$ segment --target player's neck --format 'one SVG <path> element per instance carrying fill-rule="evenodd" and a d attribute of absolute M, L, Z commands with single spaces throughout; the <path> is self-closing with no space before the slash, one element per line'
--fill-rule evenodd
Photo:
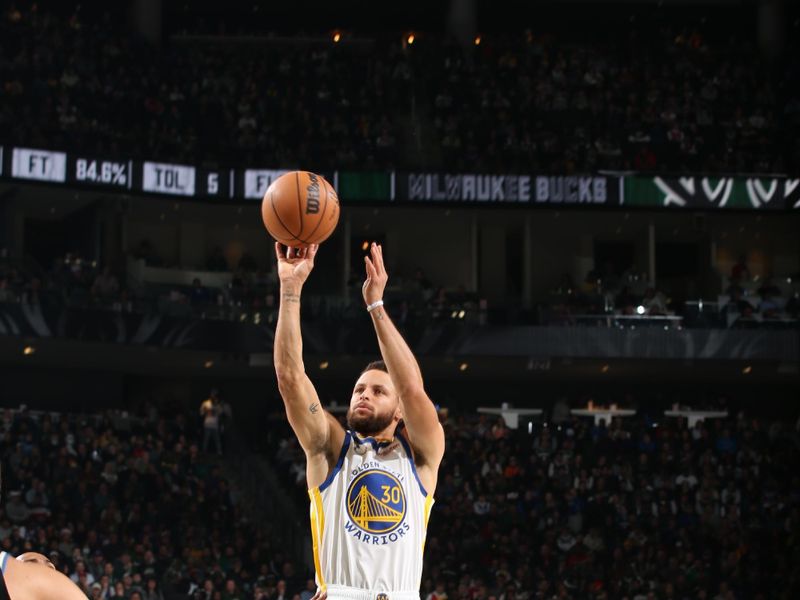
<path fill-rule="evenodd" d="M 371 438 L 378 442 L 390 442 L 394 440 L 396 428 L 396 424 L 392 424 L 391 426 L 378 433 L 368 434 L 364 432 L 355 431 L 355 434 L 359 436 L 360 439 Z"/>

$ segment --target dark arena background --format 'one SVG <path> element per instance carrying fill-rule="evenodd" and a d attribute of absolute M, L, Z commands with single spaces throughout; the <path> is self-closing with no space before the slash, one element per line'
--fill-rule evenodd
<path fill-rule="evenodd" d="M 2 485 L 0 544 L 10 555 L 39 551 L 95 600 L 310 600 L 315 590 L 303 454 L 287 423 L 271 360 L 279 299 L 274 249 L 258 212 L 267 186 L 284 171 L 300 169 L 322 173 L 339 192 L 342 216 L 332 237 L 322 244 L 302 304 L 305 367 L 327 410 L 344 420 L 354 380 L 379 350 L 361 293 L 367 244 L 382 243 L 390 277 L 384 305 L 415 353 L 445 430 L 447 444 L 425 548 L 421 600 L 648 599 L 787 599 L 800 597 L 800 12 L 794 0 L 637 1 L 259 2 L 195 0 L 43 1 L 2 2 L 0 18 L 0 346 Z M 205 429 L 200 406 L 216 389 L 221 449 Z"/>

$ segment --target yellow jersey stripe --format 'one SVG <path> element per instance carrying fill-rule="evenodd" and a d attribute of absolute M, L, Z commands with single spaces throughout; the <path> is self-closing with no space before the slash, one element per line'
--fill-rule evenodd
<path fill-rule="evenodd" d="M 314 563 L 319 587 L 324 593 L 327 589 L 321 567 L 320 554 L 325 523 L 324 522 L 324 512 L 321 495 L 318 486 L 308 491 L 311 503 L 311 526 Z"/>
<path fill-rule="evenodd" d="M 424 555 L 424 550 L 427 534 L 427 529 L 430 516 L 434 499 L 433 494 L 428 494 L 425 499 L 423 520 L 424 524 L 424 530 L 425 532 L 422 543 L 422 552 Z"/>
<path fill-rule="evenodd" d="M 434 499 L 433 495 L 429 494 L 425 498 L 424 513 L 424 525 L 425 529 L 427 529 L 433 503 Z"/>

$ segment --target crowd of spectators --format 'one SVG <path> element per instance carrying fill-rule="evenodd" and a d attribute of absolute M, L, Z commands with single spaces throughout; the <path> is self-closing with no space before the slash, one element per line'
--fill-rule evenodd
<path fill-rule="evenodd" d="M 652 286 L 647 275 L 630 268 L 618 274 L 613 265 L 607 264 L 603 267 L 589 270 L 582 282 L 576 283 L 568 273 L 563 274 L 557 285 L 552 288 L 549 301 L 540 307 L 539 321 L 543 323 L 568 325 L 606 323 L 609 317 L 633 318 L 632 324 L 664 324 L 653 317 L 670 317 L 673 323 L 689 326 L 733 328 L 745 328 L 783 326 L 796 326 L 800 311 L 800 292 L 797 275 L 778 277 L 769 272 L 762 276 L 749 273 L 744 256 L 740 257 L 731 269 L 728 284 L 715 300 L 679 300 L 672 298 L 668 291 Z"/>
<path fill-rule="evenodd" d="M 106 415 L 82 416 L 5 410 L 0 421 L 0 446 L 3 458 L 3 501 L 0 510 L 0 545 L 14 556 L 30 550 L 43 553 L 94 600 L 299 600 L 308 585 L 295 561 L 267 531 L 256 526 L 240 506 L 240 494 L 227 480 L 220 462 L 199 450 L 198 423 L 180 413 L 169 418 L 152 411 L 143 419 Z"/>
<path fill-rule="evenodd" d="M 778 98 L 778 86 L 760 59 L 755 44 L 739 39 L 711 41 L 700 31 L 639 23 L 600 43 L 566 43 L 553 36 L 532 36 L 528 44 L 515 39 L 495 44 L 491 52 L 477 52 L 469 59 L 453 46 L 439 61 L 430 60 L 435 69 L 428 77 L 440 83 L 433 88 L 436 136 L 448 171 L 474 170 L 476 165 L 485 165 L 491 169 L 540 172 L 569 172 L 608 169 L 646 171 L 739 172 L 778 172 L 795 167 L 786 153 L 797 156 L 797 144 L 780 132 L 782 122 L 800 122 L 799 105 Z"/>
<path fill-rule="evenodd" d="M 684 422 L 643 417 L 614 420 L 610 426 L 592 424 L 591 419 L 571 420 L 567 409 L 565 418 L 512 431 L 502 420 L 462 414 L 443 418 L 448 446 L 441 469 L 426 545 L 421 596 L 427 600 L 629 599 L 691 599 L 794 598 L 800 586 L 796 569 L 800 528 L 800 481 L 795 466 L 800 458 L 800 437 L 796 423 L 771 421 L 741 415 L 688 428 Z M 304 455 L 291 435 L 286 435 L 273 450 L 289 485 L 296 487 L 296 502 L 305 501 Z"/>
<path fill-rule="evenodd" d="M 79 308 L 93 307 L 125 312 L 154 310 L 166 315 L 239 320 L 243 314 L 249 319 L 258 314 L 258 324 L 274 325 L 277 318 L 277 299 L 278 285 L 276 272 L 259 266 L 250 254 L 245 253 L 232 269 L 218 247 L 210 252 L 205 268 L 208 273 L 229 272 L 230 280 L 222 286 L 209 286 L 199 276 L 193 278 L 191 285 L 143 283 L 129 288 L 125 276 L 109 266 L 88 259 L 77 253 L 69 253 L 56 259 L 49 271 L 40 271 L 35 264 L 0 256 L 0 301 L 34 304 L 52 302 Z M 412 275 L 395 277 L 395 282 L 387 291 L 387 296 L 398 308 L 396 320 L 400 326 L 446 320 L 474 321 L 482 304 L 474 294 L 467 293 L 463 286 L 455 290 L 448 290 L 429 279 L 420 267 Z M 310 295 L 309 318 L 355 315 L 361 316 L 361 274 L 352 278 L 349 297 L 345 300 L 335 293 Z M 136 259 L 143 259 L 148 267 L 164 264 L 155 257 L 148 242 L 144 241 L 131 255 Z"/>
<path fill-rule="evenodd" d="M 2 69 L 5 101 L 0 109 L 0 138 L 33 146 L 68 148 L 99 155 L 210 163 L 227 165 L 282 166 L 313 164 L 349 168 L 385 165 L 390 159 L 395 140 L 393 111 L 409 104 L 399 100 L 406 89 L 399 58 L 346 50 L 336 54 L 329 49 L 310 50 L 304 46 L 188 44 L 157 50 L 126 32 L 124 25 L 107 14 L 100 20 L 86 11 L 64 16 L 29 5 L 8 10 L 3 16 L 0 42 L 5 63 Z"/>
<path fill-rule="evenodd" d="M 751 327 L 760 323 L 775 322 L 785 318 L 797 319 L 800 314 L 800 291 L 797 287 L 798 277 L 775 277 L 770 271 L 763 277 L 751 273 L 747 265 L 746 258 L 742 255 L 733 266 L 728 279 L 729 283 L 721 296 L 720 315 L 728 327 Z"/>
<path fill-rule="evenodd" d="M 134 310 L 135 295 L 128 288 L 124 280 L 108 265 L 102 265 L 75 252 L 68 253 L 55 259 L 49 269 L 45 270 L 33 260 L 10 258 L 4 250 L 0 256 L 0 302 L 19 302 L 30 305 L 44 305 L 77 307 L 100 306 L 128 312 Z"/>
<path fill-rule="evenodd" d="M 27 304 L 49 304 L 63 307 L 111 309 L 118 312 L 153 311 L 179 316 L 217 316 L 221 318 L 237 318 L 241 310 L 269 312 L 276 308 L 275 301 L 276 280 L 275 275 L 249 261 L 246 254 L 231 274 L 230 280 L 225 286 L 213 287 L 205 285 L 199 277 L 194 278 L 191 285 L 150 285 L 143 283 L 129 287 L 124 272 L 84 257 L 79 253 L 72 252 L 56 258 L 48 270 L 43 270 L 34 262 L 0 256 L 0 302 L 19 302 Z M 222 268 L 213 264 L 213 252 L 209 259 L 209 272 L 227 270 L 227 264 Z"/>
<path fill-rule="evenodd" d="M 449 290 L 431 281 L 420 267 L 410 276 L 398 276 L 385 294 L 395 308 L 394 321 L 413 339 L 424 334 L 430 326 L 532 323 L 545 325 L 640 326 L 745 328 L 796 327 L 800 314 L 800 295 L 797 277 L 758 277 L 740 269 L 741 260 L 734 268 L 727 288 L 714 300 L 686 302 L 673 299 L 667 290 L 651 286 L 646 275 L 630 269 L 618 274 L 612 266 L 590 270 L 579 283 L 565 272 L 534 313 L 516 312 L 505 307 L 490 307 L 487 301 L 461 287 Z M 254 322 L 258 325 L 275 326 L 278 311 L 276 274 L 249 262 L 245 254 L 224 285 L 207 285 L 198 275 L 190 285 L 143 283 L 133 287 L 127 286 L 124 275 L 107 266 L 71 253 L 57 259 L 49 272 L 42 272 L 32 264 L 0 257 L 0 301 L 39 304 L 58 310 L 64 307 L 108 309 L 119 312 L 157 312 L 166 316 Z M 334 339 L 346 345 L 360 338 L 371 339 L 357 328 L 362 316 L 361 281 L 353 276 L 346 299 L 336 294 L 310 294 L 306 317 L 326 325 Z M 342 337 L 339 325 L 344 320 L 353 329 Z M 207 265 L 210 271 L 213 264 L 213 252 Z"/>
<path fill-rule="evenodd" d="M 405 167 L 467 171 L 590 172 L 600 169 L 634 169 L 642 171 L 773 172 L 792 170 L 800 161 L 796 132 L 800 117 L 800 104 L 793 87 L 795 63 L 774 67 L 763 61 L 752 34 L 706 35 L 703 23 L 681 29 L 647 20 L 630 27 L 623 17 L 601 42 L 596 37 L 577 42 L 564 35 L 533 32 L 486 36 L 481 44 L 464 49 L 439 35 L 423 35 L 413 44 L 402 43 L 399 33 L 358 43 L 289 43 L 171 40 L 161 48 L 151 47 L 125 29 L 124 20 L 88 7 L 50 11 L 38 4 L 21 2 L 4 11 L 0 25 L 0 140 L 29 146 L 77 150 L 91 155 L 171 160 L 214 165 L 288 167 L 313 164 L 321 168 L 359 169 Z"/>

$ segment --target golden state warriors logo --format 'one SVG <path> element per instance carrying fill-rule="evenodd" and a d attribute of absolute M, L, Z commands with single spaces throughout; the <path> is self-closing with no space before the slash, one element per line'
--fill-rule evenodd
<path fill-rule="evenodd" d="M 385 471 L 372 469 L 359 474 L 350 484 L 347 491 L 347 509 L 351 522 L 364 531 L 373 534 L 387 534 L 397 529 L 403 521 L 406 511 L 406 497 L 400 481 L 393 475 Z"/>

